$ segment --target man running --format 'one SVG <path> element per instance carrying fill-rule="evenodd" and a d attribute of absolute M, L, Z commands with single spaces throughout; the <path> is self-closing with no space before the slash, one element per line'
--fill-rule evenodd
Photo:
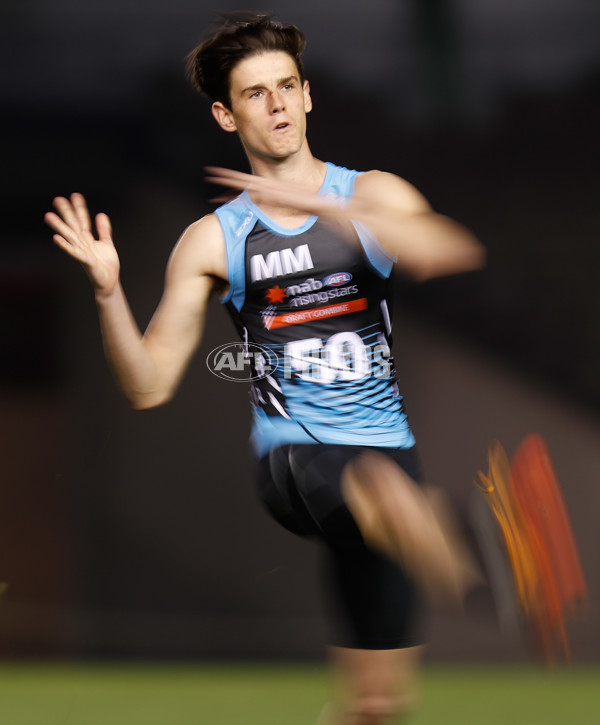
<path fill-rule="evenodd" d="M 422 635 L 417 624 L 418 590 L 437 600 L 460 602 L 475 576 L 447 517 L 443 502 L 421 485 L 415 445 L 398 390 L 391 353 L 391 313 L 387 285 L 393 268 L 417 280 L 480 268 L 484 257 L 481 246 L 466 228 L 434 212 L 414 186 L 394 175 L 378 171 L 359 173 L 313 157 L 306 138 L 306 117 L 313 106 L 301 59 L 305 41 L 299 28 L 259 15 L 230 20 L 189 55 L 189 72 L 193 83 L 211 99 L 213 115 L 222 130 L 239 134 L 253 174 L 211 170 L 212 179 L 243 191 L 237 198 L 190 225 L 176 244 L 168 263 L 163 297 L 144 335 L 137 327 L 120 283 L 119 262 L 107 214 L 95 216 L 96 239 L 84 197 L 79 193 L 53 200 L 57 212 L 45 215 L 57 245 L 82 264 L 93 284 L 107 359 L 124 394 L 135 409 L 152 408 L 170 401 L 201 339 L 209 298 L 216 293 L 227 307 L 243 341 L 267 347 L 276 364 L 255 358 L 252 441 L 259 467 L 259 495 L 275 519 L 296 534 L 321 538 L 328 565 L 329 594 L 335 603 L 332 659 L 343 684 L 340 702 L 324 714 L 322 722 L 350 725 L 376 725 L 410 706 Z"/>

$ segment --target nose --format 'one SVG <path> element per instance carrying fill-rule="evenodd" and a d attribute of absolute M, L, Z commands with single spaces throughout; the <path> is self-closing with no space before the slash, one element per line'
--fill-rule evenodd
<path fill-rule="evenodd" d="M 270 113 L 275 114 L 280 112 L 285 109 L 285 105 L 283 97 L 278 91 L 275 91 L 270 93 Z"/>

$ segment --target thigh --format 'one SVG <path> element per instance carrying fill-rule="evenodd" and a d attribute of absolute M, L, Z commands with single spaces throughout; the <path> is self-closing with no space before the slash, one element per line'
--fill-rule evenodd
<path fill-rule="evenodd" d="M 295 494 L 301 499 L 304 506 L 318 527 L 320 536 L 332 547 L 341 547 L 364 544 L 363 537 L 342 493 L 342 480 L 345 468 L 364 452 L 375 449 L 356 446 L 319 444 L 321 445 L 290 445 L 288 457 Z M 415 449 L 397 449 L 377 448 L 377 452 L 391 459 L 415 481 L 421 482 L 421 473 L 419 459 Z"/>

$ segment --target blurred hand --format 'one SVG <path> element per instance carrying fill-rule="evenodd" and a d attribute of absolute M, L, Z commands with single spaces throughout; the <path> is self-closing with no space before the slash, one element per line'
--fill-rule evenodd
<path fill-rule="evenodd" d="M 252 196 L 253 201 L 257 204 L 277 206 L 284 208 L 291 208 L 314 215 L 342 218 L 356 217 L 356 209 L 352 215 L 345 207 L 340 198 L 315 194 L 313 190 L 299 184 L 294 184 L 219 167 L 206 167 L 207 176 L 206 180 L 211 183 L 231 188 L 240 191 L 247 190 Z M 225 200 L 232 197 L 225 197 L 217 201 Z"/>
<path fill-rule="evenodd" d="M 108 295 L 113 291 L 119 280 L 120 263 L 112 238 L 112 231 L 109 217 L 105 214 L 98 214 L 95 219 L 98 239 L 93 236 L 91 221 L 85 197 L 78 193 L 73 193 L 69 199 L 62 197 L 55 198 L 53 203 L 58 213 L 48 212 L 43 219 L 56 233 L 53 237 L 54 242 L 69 255 L 80 262 L 91 280 L 97 294 Z"/>

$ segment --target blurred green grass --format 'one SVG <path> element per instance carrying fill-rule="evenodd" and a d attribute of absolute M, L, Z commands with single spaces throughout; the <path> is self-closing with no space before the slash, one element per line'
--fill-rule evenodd
<path fill-rule="evenodd" d="M 0 724 L 9 725 L 314 725 L 322 705 L 331 695 L 327 669 L 321 664 L 156 665 L 152 664 L 5 664 L 0 664 Z M 410 722 L 414 725 L 560 725 L 564 724 L 595 725 L 600 721 L 600 667 L 549 670 L 530 667 L 464 666 L 426 667 L 423 677 L 421 706 Z"/>

